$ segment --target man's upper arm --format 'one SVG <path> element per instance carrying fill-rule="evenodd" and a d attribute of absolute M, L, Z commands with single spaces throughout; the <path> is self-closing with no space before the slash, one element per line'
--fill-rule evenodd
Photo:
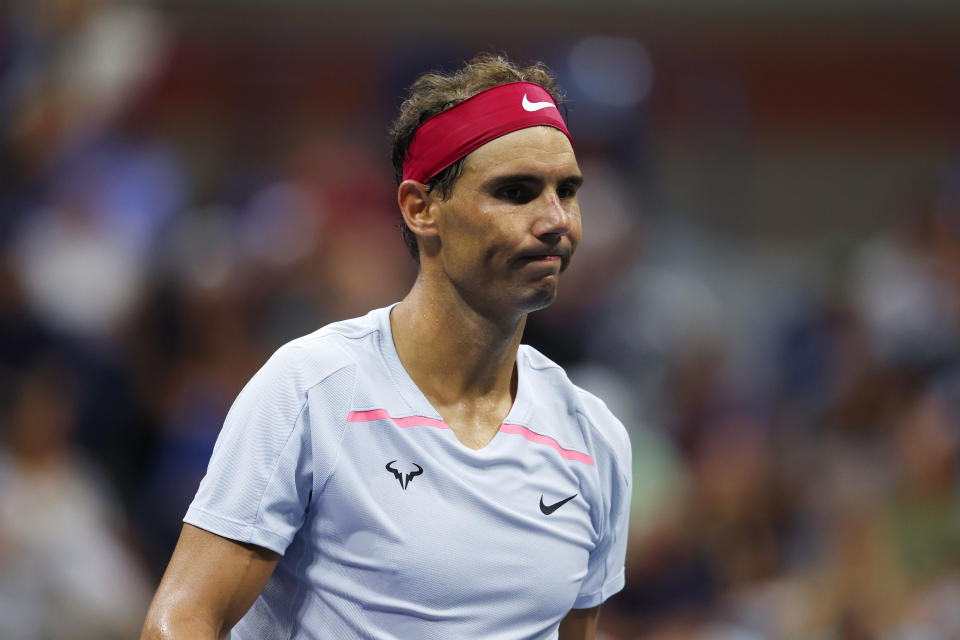
<path fill-rule="evenodd" d="M 558 640 L 593 640 L 596 634 L 599 611 L 599 605 L 594 607 L 586 609 L 571 609 L 561 622 L 559 629 Z"/>
<path fill-rule="evenodd" d="M 170 562 L 148 612 L 141 639 L 205 638 L 223 638 L 255 601 L 269 579 L 280 557 L 277 553 L 257 546 L 227 539 L 185 523 Z"/>

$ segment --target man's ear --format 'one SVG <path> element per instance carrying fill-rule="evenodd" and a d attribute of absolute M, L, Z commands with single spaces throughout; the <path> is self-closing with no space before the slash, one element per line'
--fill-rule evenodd
<path fill-rule="evenodd" d="M 437 202 L 427 189 L 426 185 L 410 179 L 403 181 L 398 188 L 398 202 L 401 213 L 405 222 L 412 232 L 419 238 L 425 238 L 438 235 L 437 226 Z"/>

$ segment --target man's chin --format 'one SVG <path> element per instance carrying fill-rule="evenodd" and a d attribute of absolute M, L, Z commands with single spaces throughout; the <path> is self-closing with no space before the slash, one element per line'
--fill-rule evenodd
<path fill-rule="evenodd" d="M 554 284 L 550 286 L 539 288 L 532 292 L 524 301 L 524 309 L 526 313 L 537 311 L 548 307 L 553 304 L 557 297 L 557 286 Z"/>

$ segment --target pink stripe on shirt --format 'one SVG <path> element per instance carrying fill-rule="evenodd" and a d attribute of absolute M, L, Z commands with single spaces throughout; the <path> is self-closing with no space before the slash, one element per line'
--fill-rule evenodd
<path fill-rule="evenodd" d="M 392 418 L 384 409 L 377 409 L 365 411 L 354 411 L 349 414 L 347 420 L 349 422 L 367 422 L 385 419 L 392 420 L 399 428 L 406 428 L 416 426 L 430 426 L 442 429 L 449 429 L 448 425 L 442 421 L 432 418 L 421 416 L 414 416 L 399 418 Z"/>
<path fill-rule="evenodd" d="M 414 426 L 430 426 L 442 429 L 449 429 L 448 425 L 441 420 L 423 416 L 414 416 L 398 418 L 392 418 L 383 408 L 364 411 L 353 411 L 348 415 L 347 422 L 368 422 L 386 419 L 390 420 L 400 428 L 406 428 Z M 505 423 L 500 427 L 500 432 L 519 435 L 532 442 L 548 446 L 554 449 L 565 459 L 578 461 L 594 467 L 594 462 L 590 456 L 584 453 L 564 448 L 555 440 L 548 436 L 537 433 L 521 425 Z"/>
<path fill-rule="evenodd" d="M 549 446 L 558 451 L 562 457 L 566 459 L 579 461 L 594 467 L 594 462 L 591 457 L 584 453 L 573 450 L 563 448 L 557 441 L 550 437 L 542 434 L 537 433 L 523 426 L 514 424 L 504 423 L 501 427 L 500 432 L 516 434 L 521 436 L 532 442 Z"/>

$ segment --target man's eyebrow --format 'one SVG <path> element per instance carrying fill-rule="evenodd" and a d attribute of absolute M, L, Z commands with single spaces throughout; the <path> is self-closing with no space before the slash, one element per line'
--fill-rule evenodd
<path fill-rule="evenodd" d="M 584 180 L 582 174 L 573 174 L 569 176 L 560 180 L 560 184 L 562 184 L 579 187 L 583 184 Z"/>
<path fill-rule="evenodd" d="M 531 174 L 512 174 L 508 175 L 494 177 L 487 181 L 486 185 L 489 189 L 510 184 L 523 183 L 541 183 L 544 181 L 542 176 Z M 579 187 L 583 182 L 583 178 L 581 174 L 572 174 L 558 180 L 558 184 L 570 185 Z"/>

